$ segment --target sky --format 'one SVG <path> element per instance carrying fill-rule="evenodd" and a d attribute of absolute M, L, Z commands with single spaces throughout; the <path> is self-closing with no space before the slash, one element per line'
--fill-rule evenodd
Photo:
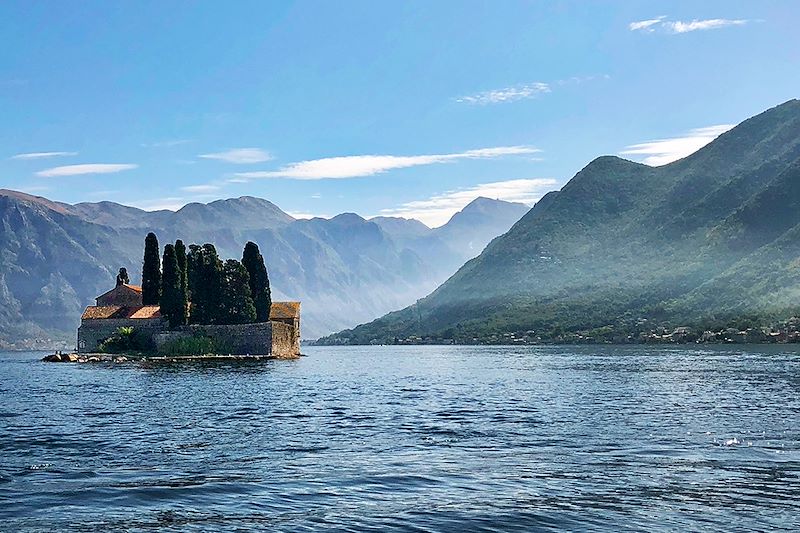
<path fill-rule="evenodd" d="M 658 166 L 691 153 L 740 121 L 800 94 L 800 1 L 613 2 L 557 1 L 244 1 L 86 1 L 5 1 L 0 6 L 0 186 L 71 203 L 107 200 L 147 209 L 177 209 L 188 203 L 249 195 L 267 198 L 295 217 L 332 216 L 342 212 L 415 218 L 436 227 L 478 195 L 532 204 L 550 190 L 558 189 L 596 156 L 611 154 Z"/>

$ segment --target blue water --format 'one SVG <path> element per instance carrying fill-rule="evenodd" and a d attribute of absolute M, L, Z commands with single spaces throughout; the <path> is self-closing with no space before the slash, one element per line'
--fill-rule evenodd
<path fill-rule="evenodd" d="M 800 353 L 790 347 L 684 348 L 616 347 L 396 347 L 305 348 L 308 358 L 241 364 L 155 366 L 39 363 L 40 353 L 0 353 L 0 528 L 5 531 L 356 531 L 717 530 L 793 530 L 800 527 Z"/>

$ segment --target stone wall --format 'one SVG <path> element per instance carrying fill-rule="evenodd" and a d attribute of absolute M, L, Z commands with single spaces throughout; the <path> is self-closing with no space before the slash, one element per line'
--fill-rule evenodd
<path fill-rule="evenodd" d="M 293 351 L 298 354 L 300 353 L 300 323 L 299 318 L 280 318 L 276 319 L 272 319 L 272 323 L 280 323 L 289 326 L 291 333 L 291 342 Z"/>
<path fill-rule="evenodd" d="M 101 343 L 110 337 L 121 327 L 132 327 L 138 332 L 153 335 L 167 330 L 167 324 L 165 320 L 161 318 L 156 318 L 152 319 L 119 319 L 83 320 L 78 330 L 77 341 L 77 351 L 83 353 L 97 352 Z"/>
<path fill-rule="evenodd" d="M 300 355 L 299 340 L 295 343 L 295 337 L 294 328 L 283 323 L 271 322 L 272 326 L 272 355 L 279 357 L 296 357 Z"/>
<path fill-rule="evenodd" d="M 295 349 L 293 341 L 293 328 L 285 324 L 275 322 L 235 325 L 194 325 L 184 326 L 176 330 L 160 332 L 154 335 L 154 342 L 159 350 L 166 344 L 183 338 L 198 337 L 210 337 L 228 353 L 236 355 L 271 355 L 284 358 L 295 357 L 299 356 L 299 349 Z"/>

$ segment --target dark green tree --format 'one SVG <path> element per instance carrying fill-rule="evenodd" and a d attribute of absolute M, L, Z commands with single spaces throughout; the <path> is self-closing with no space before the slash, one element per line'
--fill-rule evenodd
<path fill-rule="evenodd" d="M 188 319 L 189 298 L 188 287 L 188 269 L 186 248 L 182 240 L 178 239 L 176 242 L 174 247 L 178 266 L 180 286 L 180 299 L 183 312 L 183 317 L 182 324 L 186 324 Z"/>
<path fill-rule="evenodd" d="M 156 235 L 151 232 L 146 235 L 143 264 L 142 277 L 142 296 L 144 305 L 158 305 L 160 301 L 161 278 L 159 245 Z"/>
<path fill-rule="evenodd" d="M 189 291 L 192 305 L 190 315 L 192 324 L 213 324 L 218 323 L 221 312 L 220 308 L 222 296 L 222 276 L 223 266 L 217 254 L 215 247 L 211 244 L 206 244 L 202 246 L 190 245 L 190 250 L 187 258 Z"/>
<path fill-rule="evenodd" d="M 250 283 L 248 271 L 238 260 L 230 259 L 224 263 L 222 274 L 222 284 L 221 299 L 219 309 L 220 313 L 216 320 L 218 324 L 243 324 L 255 322 L 256 316 L 256 309 L 250 293 Z"/>
<path fill-rule="evenodd" d="M 180 274 L 175 249 L 172 244 L 167 244 L 164 249 L 162 273 L 161 300 L 161 313 L 169 322 L 170 327 L 176 327 L 183 324 L 185 316 L 181 295 L 181 287 Z"/>
<path fill-rule="evenodd" d="M 257 322 L 265 322 L 269 320 L 271 304 L 271 292 L 268 274 L 263 257 L 259 250 L 258 245 L 252 242 L 247 242 L 243 254 L 242 264 L 248 270 L 251 296 L 255 305 Z"/>
<path fill-rule="evenodd" d="M 186 274 L 189 300 L 191 303 L 194 299 L 193 296 L 193 292 L 197 285 L 199 273 L 199 267 L 201 259 L 202 249 L 200 245 L 190 243 L 187 254 L 187 276 Z"/>

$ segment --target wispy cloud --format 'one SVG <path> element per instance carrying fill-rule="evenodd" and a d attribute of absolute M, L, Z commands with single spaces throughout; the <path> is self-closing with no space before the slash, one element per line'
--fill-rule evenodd
<path fill-rule="evenodd" d="M 296 212 L 290 211 L 286 213 L 296 219 L 301 219 L 324 218 L 332 218 L 328 215 L 320 214 L 315 214 L 304 212 Z"/>
<path fill-rule="evenodd" d="M 505 146 L 479 149 L 456 153 L 412 156 L 368 155 L 333 157 L 292 163 L 278 170 L 237 173 L 230 181 L 236 183 L 259 178 L 284 178 L 302 180 L 339 179 L 370 176 L 397 169 L 451 162 L 466 159 L 487 159 L 513 155 L 537 153 L 539 149 L 528 146 Z"/>
<path fill-rule="evenodd" d="M 142 145 L 143 147 L 158 148 L 168 148 L 183 145 L 192 142 L 191 140 L 187 139 L 176 139 L 172 140 L 169 140 L 150 143 L 143 143 Z"/>
<path fill-rule="evenodd" d="M 211 184 L 205 184 L 203 185 L 196 185 L 181 187 L 181 190 L 193 194 L 206 194 L 215 192 L 220 190 L 222 188 L 220 186 Z"/>
<path fill-rule="evenodd" d="M 656 18 L 638 21 L 633 22 L 629 24 L 629 29 L 632 31 L 643 31 L 650 32 L 654 31 L 653 26 L 656 26 L 666 18 L 666 16 L 660 16 Z"/>
<path fill-rule="evenodd" d="M 264 162 L 273 159 L 272 155 L 262 149 L 256 148 L 238 148 L 216 153 L 202 154 L 197 157 L 201 158 L 217 160 L 235 164 L 250 164 Z"/>
<path fill-rule="evenodd" d="M 748 21 L 744 19 L 714 19 L 698 20 L 696 19 L 688 22 L 678 21 L 666 22 L 665 27 L 670 31 L 677 34 L 686 33 L 694 31 L 716 29 L 731 26 L 745 25 Z"/>
<path fill-rule="evenodd" d="M 554 88 L 571 85 L 579 85 L 588 82 L 600 79 L 609 79 L 610 75 L 603 75 L 575 76 L 569 78 L 561 79 L 555 81 L 551 83 L 540 81 L 484 91 L 469 95 L 459 97 L 455 99 L 456 102 L 474 105 L 485 105 L 506 103 L 529 99 L 533 99 L 545 94 L 551 93 Z"/>
<path fill-rule="evenodd" d="M 479 197 L 484 197 L 522 203 L 529 205 L 533 204 L 556 185 L 556 180 L 548 178 L 536 178 L 534 179 L 520 179 L 486 183 L 471 187 L 451 191 L 431 197 L 425 200 L 414 201 L 405 203 L 396 208 L 381 210 L 380 216 L 395 216 L 418 219 L 430 227 L 437 227 L 446 223 L 454 214 L 462 209 L 469 203 Z"/>
<path fill-rule="evenodd" d="M 632 22 L 628 26 L 631 31 L 635 31 L 651 33 L 660 30 L 666 33 L 675 34 L 680 34 L 697 31 L 716 29 L 731 26 L 738 26 L 746 24 L 751 21 L 744 19 L 726 19 L 722 18 L 708 19 L 694 19 L 690 21 L 668 20 L 666 16 L 660 16 L 656 18 Z"/>
<path fill-rule="evenodd" d="M 75 156 L 79 154 L 77 152 L 59 151 L 51 151 L 49 152 L 38 152 L 22 153 L 14 155 L 9 159 L 18 160 L 32 160 L 50 158 L 54 157 Z"/>
<path fill-rule="evenodd" d="M 104 174 L 115 173 L 126 170 L 134 169 L 139 166 L 135 164 L 80 164 L 74 165 L 60 166 L 37 172 L 36 175 L 42 177 L 59 177 L 80 175 L 93 174 Z"/>
<path fill-rule="evenodd" d="M 130 205 L 146 211 L 157 211 L 162 210 L 177 211 L 188 203 L 189 203 L 187 199 L 183 197 L 166 197 L 158 199 L 144 200 L 131 203 Z"/>
<path fill-rule="evenodd" d="M 628 155 L 639 156 L 642 162 L 651 166 L 661 166 L 685 157 L 698 150 L 735 126 L 731 123 L 694 129 L 682 136 L 645 142 L 628 146 L 619 155 Z"/>
<path fill-rule="evenodd" d="M 480 92 L 472 95 L 468 95 L 456 98 L 456 102 L 478 105 L 482 105 L 511 102 L 521 100 L 535 98 L 542 94 L 546 94 L 552 92 L 549 83 L 539 82 L 532 83 L 508 87 Z"/>

